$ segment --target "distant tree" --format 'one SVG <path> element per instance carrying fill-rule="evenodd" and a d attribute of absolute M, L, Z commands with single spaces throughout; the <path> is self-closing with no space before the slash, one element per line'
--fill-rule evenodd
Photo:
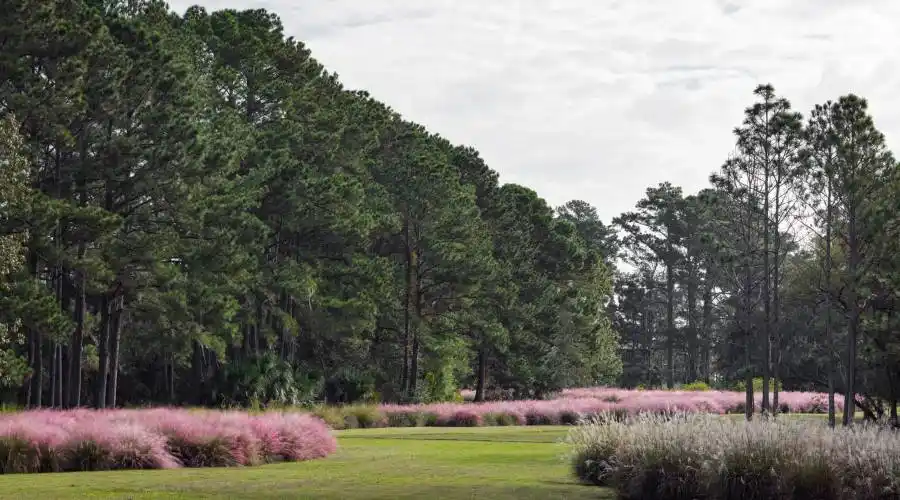
<path fill-rule="evenodd" d="M 622 244 L 637 255 L 645 255 L 658 261 L 665 267 L 666 299 L 666 383 L 669 388 L 673 388 L 675 383 L 674 346 L 676 333 L 675 316 L 675 288 L 677 267 L 683 258 L 682 244 L 685 236 L 681 213 L 683 209 L 683 199 L 681 189 L 668 183 L 662 183 L 658 187 L 648 188 L 646 196 L 636 204 L 637 211 L 623 214 L 612 221 L 626 233 Z"/>

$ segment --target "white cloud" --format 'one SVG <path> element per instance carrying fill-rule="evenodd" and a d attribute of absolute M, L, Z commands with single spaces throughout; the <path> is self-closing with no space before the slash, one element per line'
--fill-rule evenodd
<path fill-rule="evenodd" d="M 428 0 L 307 0 L 301 3 L 284 0 L 200 0 L 205 8 L 264 8 L 281 15 L 287 33 L 303 40 L 320 60 L 350 88 L 363 88 L 409 118 L 453 141 L 475 146 L 505 182 L 517 182 L 533 188 L 555 206 L 575 197 L 594 203 L 605 220 L 631 208 L 647 187 L 668 179 L 690 191 L 701 189 L 732 148 L 731 129 L 739 123 L 756 84 L 770 82 L 804 114 L 815 104 L 851 92 L 868 98 L 877 123 L 893 145 L 900 145 L 900 104 L 894 98 L 900 85 L 900 70 L 895 63 L 900 37 L 895 25 L 900 16 L 900 2 L 886 0 L 676 0 L 650 2 L 597 0 Z M 178 1 L 171 5 L 182 12 L 190 3 Z"/>

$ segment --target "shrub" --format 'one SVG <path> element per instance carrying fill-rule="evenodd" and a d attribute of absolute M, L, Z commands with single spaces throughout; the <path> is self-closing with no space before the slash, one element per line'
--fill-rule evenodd
<path fill-rule="evenodd" d="M 344 407 L 345 418 L 350 415 L 355 419 L 356 427 L 348 425 L 351 428 L 364 428 L 362 429 L 383 427 L 387 425 L 387 418 L 376 406 L 364 405 L 353 405 Z"/>
<path fill-rule="evenodd" d="M 325 422 L 331 429 L 340 430 L 346 428 L 346 424 L 345 417 L 340 408 L 326 405 L 321 405 L 314 408 L 311 413 Z"/>
<path fill-rule="evenodd" d="M 573 425 L 578 424 L 581 418 L 580 414 L 574 411 L 570 410 L 563 410 L 559 415 L 559 423 L 565 425 Z"/>
<path fill-rule="evenodd" d="M 457 427 L 475 427 L 483 425 L 483 420 L 480 414 L 470 410 L 459 410 L 453 414 L 446 422 L 447 425 Z"/>
<path fill-rule="evenodd" d="M 524 425 L 524 417 L 513 413 L 505 412 L 496 412 L 492 413 L 487 413 L 484 418 L 485 425 L 508 426 L 513 426 Z"/>
<path fill-rule="evenodd" d="M 762 377 L 757 377 L 753 379 L 752 385 L 754 393 L 762 392 L 763 382 Z M 746 381 L 740 380 L 734 384 L 733 389 L 738 392 L 746 392 Z M 769 388 L 770 392 L 775 390 L 776 383 L 776 379 L 770 379 L 769 384 Z M 779 392 L 783 391 L 783 386 L 780 381 L 778 384 Z"/>
<path fill-rule="evenodd" d="M 525 416 L 527 426 L 528 425 L 555 425 L 559 424 L 559 420 L 558 415 L 548 412 L 530 411 Z"/>
<path fill-rule="evenodd" d="M 355 414 L 345 414 L 343 418 L 344 420 L 343 429 L 356 429 L 360 428 L 360 424 Z"/>
<path fill-rule="evenodd" d="M 417 411 L 399 411 L 395 412 L 389 412 L 386 414 L 387 420 L 387 425 L 390 427 L 421 427 L 425 425 L 425 415 Z"/>
<path fill-rule="evenodd" d="M 703 381 L 697 381 L 685 384 L 681 387 L 681 390 L 688 391 L 710 391 L 711 389 L 707 383 Z"/>

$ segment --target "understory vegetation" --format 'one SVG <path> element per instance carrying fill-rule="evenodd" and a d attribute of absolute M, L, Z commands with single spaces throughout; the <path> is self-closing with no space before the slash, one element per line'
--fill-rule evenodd
<path fill-rule="evenodd" d="M 622 421 L 602 416 L 572 430 L 567 439 L 572 447 L 574 472 L 584 482 L 615 488 L 620 498 L 627 499 L 793 499 L 797 500 L 890 499 L 900 496 L 900 433 L 878 426 L 858 426 L 845 429 L 830 429 L 822 423 L 818 425 L 790 420 L 766 420 L 742 422 L 700 414 L 680 414 L 664 416 L 645 414 Z"/>

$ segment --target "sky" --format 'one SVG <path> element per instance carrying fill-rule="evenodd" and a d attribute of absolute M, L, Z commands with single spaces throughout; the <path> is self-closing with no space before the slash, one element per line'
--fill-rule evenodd
<path fill-rule="evenodd" d="M 406 117 L 455 143 L 474 146 L 505 183 L 518 183 L 534 189 L 554 207 L 574 198 L 593 203 L 604 221 L 632 208 L 648 187 L 667 180 L 692 193 L 708 185 L 708 175 L 719 167 L 733 148 L 732 129 L 739 124 L 757 83 L 770 83 L 805 116 L 814 105 L 850 92 L 867 98 L 877 126 L 887 135 L 888 144 L 900 154 L 900 29 L 900 0 L 302 0 L 205 0 L 169 2 L 180 13 L 197 2 L 209 10 L 263 8 L 280 15 L 286 34 L 304 42 L 320 62 L 350 89 L 364 89 Z"/>

